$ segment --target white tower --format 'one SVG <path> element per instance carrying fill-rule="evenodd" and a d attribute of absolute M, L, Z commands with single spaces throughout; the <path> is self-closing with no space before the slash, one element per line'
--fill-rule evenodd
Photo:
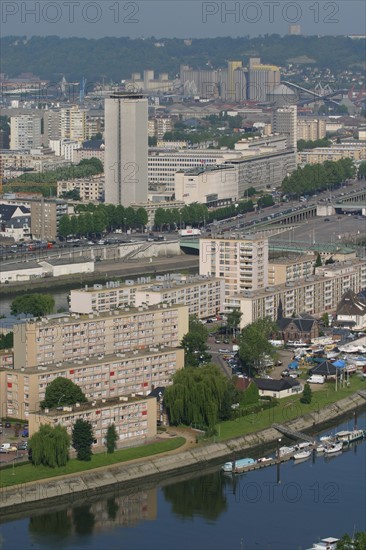
<path fill-rule="evenodd" d="M 132 203 L 147 202 L 148 182 L 147 162 L 148 158 L 148 100 L 143 94 L 117 92 L 105 100 L 105 203 L 120 204 L 127 207 Z"/>

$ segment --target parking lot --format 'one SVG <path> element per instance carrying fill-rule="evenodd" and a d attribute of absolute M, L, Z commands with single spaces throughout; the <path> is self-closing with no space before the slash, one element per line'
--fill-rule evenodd
<path fill-rule="evenodd" d="M 11 423 L 9 428 L 6 422 L 2 421 L 2 427 L 0 430 L 2 429 L 2 433 L 0 433 L 0 464 L 4 464 L 11 463 L 15 461 L 19 462 L 20 461 L 28 460 L 28 453 L 27 449 L 24 449 L 24 443 L 27 443 L 27 437 L 22 437 L 22 433 L 25 425 L 21 424 L 15 425 L 17 424 Z M 16 451 L 5 452 L 1 447 L 5 444 L 10 444 L 11 447 L 17 447 Z"/>

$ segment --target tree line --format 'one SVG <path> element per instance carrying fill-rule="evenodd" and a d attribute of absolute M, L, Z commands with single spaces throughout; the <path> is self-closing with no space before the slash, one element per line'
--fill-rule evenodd
<path fill-rule="evenodd" d="M 307 140 L 301 139 L 297 141 L 297 148 L 299 152 L 306 150 L 313 149 L 319 147 L 327 147 L 331 146 L 332 142 L 326 138 L 321 138 L 323 139 L 311 140 Z"/>
<path fill-rule="evenodd" d="M 308 164 L 303 167 L 299 167 L 290 175 L 285 177 L 282 183 L 282 191 L 291 196 L 299 196 L 305 194 L 309 195 L 329 189 L 338 185 L 346 180 L 354 177 L 356 170 L 352 159 L 345 158 L 338 161 L 326 161 L 321 164 L 316 164 L 312 165 Z"/>
<path fill-rule="evenodd" d="M 105 231 L 113 231 L 116 229 L 122 229 L 125 231 L 129 229 L 138 229 L 143 230 L 148 222 L 148 215 L 145 209 L 141 207 L 136 209 L 130 207 L 126 208 L 121 205 L 103 204 L 95 205 L 91 203 L 87 205 L 77 205 L 76 209 L 77 215 L 64 215 L 60 220 L 58 232 L 60 236 L 64 238 L 68 236 L 90 236 L 103 233 Z"/>

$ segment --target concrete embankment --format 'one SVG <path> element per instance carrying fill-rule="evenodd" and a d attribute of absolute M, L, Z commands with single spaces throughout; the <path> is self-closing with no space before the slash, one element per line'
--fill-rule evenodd
<path fill-rule="evenodd" d="M 271 444 L 275 444 L 280 436 L 279 432 L 273 428 L 268 428 L 264 430 L 224 442 L 197 447 L 189 450 L 173 454 L 142 459 L 133 463 L 123 463 L 78 474 L 18 485 L 0 490 L 0 506 L 2 519 L 17 512 L 31 511 L 37 501 L 37 508 L 62 503 L 71 504 L 82 496 L 101 494 L 117 487 L 126 490 L 141 487 L 142 483 L 160 482 L 188 472 L 203 471 L 207 468 L 223 462 L 227 459 L 232 459 L 234 451 L 237 457 L 251 453 Z M 356 409 L 366 405 L 366 395 L 364 391 L 360 391 L 317 412 L 311 413 L 289 422 L 284 422 L 291 430 L 304 431 L 330 423 L 336 419 L 347 414 Z"/>

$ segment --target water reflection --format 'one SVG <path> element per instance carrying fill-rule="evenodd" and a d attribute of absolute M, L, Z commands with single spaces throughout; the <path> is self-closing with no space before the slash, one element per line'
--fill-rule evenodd
<path fill-rule="evenodd" d="M 227 510 L 227 500 L 225 494 L 225 486 L 226 482 L 222 477 L 220 472 L 207 475 L 201 477 L 183 481 L 163 488 L 162 490 L 166 501 L 170 502 L 172 506 L 172 512 L 180 517 L 187 518 L 192 518 L 198 515 L 210 521 L 216 520 L 221 514 Z"/>
<path fill-rule="evenodd" d="M 61 548 L 68 545 L 71 539 L 82 539 L 85 543 L 85 539 L 98 532 L 109 531 L 120 526 L 133 527 L 142 521 L 155 520 L 157 516 L 157 489 L 153 488 L 145 491 L 135 492 L 129 495 L 120 495 L 114 491 L 104 498 L 100 497 L 90 504 L 90 499 L 84 504 L 66 508 L 62 510 L 48 512 L 31 516 L 29 523 L 29 531 L 34 542 L 47 547 L 57 547 Z"/>

